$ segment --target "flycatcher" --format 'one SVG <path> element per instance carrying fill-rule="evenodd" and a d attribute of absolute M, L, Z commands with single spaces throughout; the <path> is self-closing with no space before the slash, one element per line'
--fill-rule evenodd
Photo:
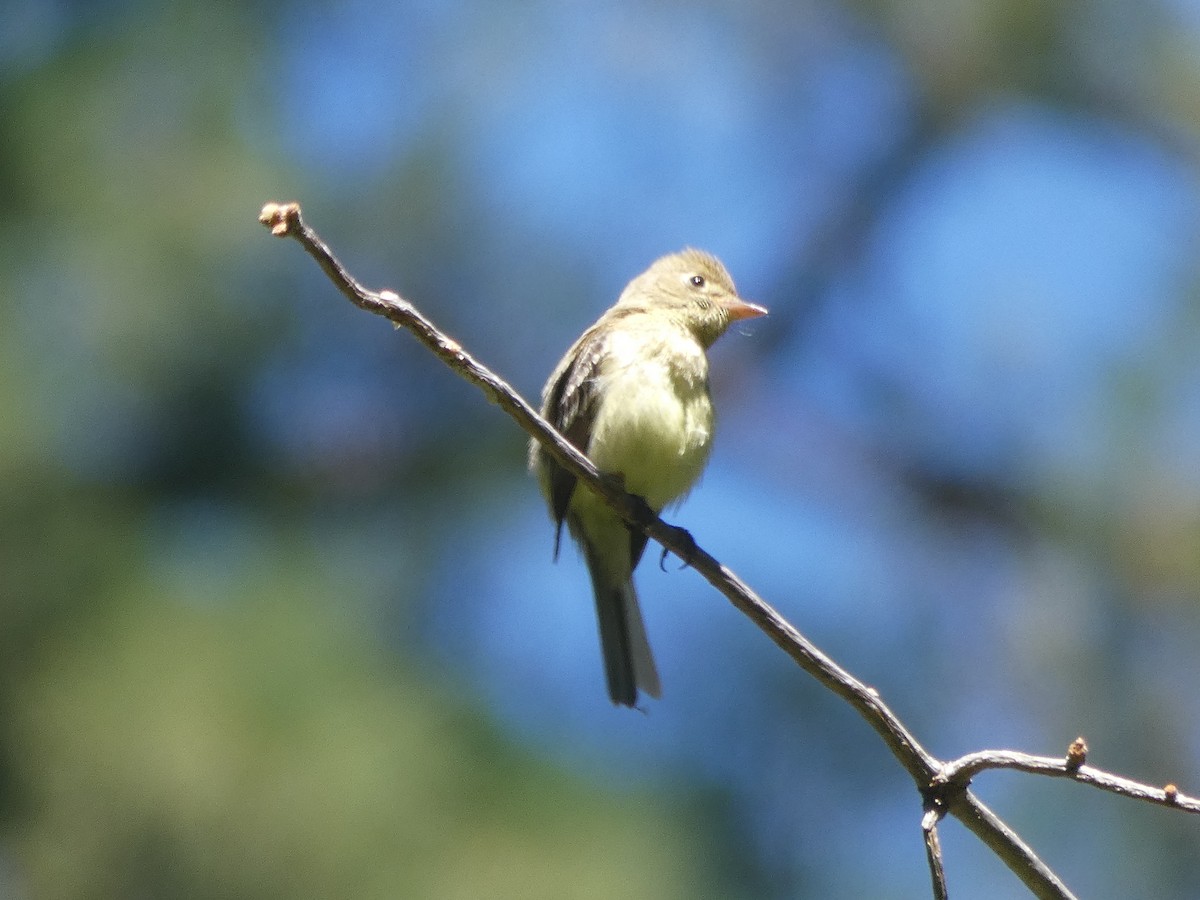
<path fill-rule="evenodd" d="M 656 514 L 669 504 L 682 499 L 699 478 L 711 450 L 714 416 L 709 389 L 706 351 L 733 321 L 766 315 L 766 308 L 741 300 L 723 263 L 705 252 L 687 249 L 660 259 L 627 286 L 615 304 L 573 344 L 554 371 L 543 389 L 542 415 L 603 472 L 620 479 L 626 491 L 643 499 Z M 595 494 L 581 485 L 533 440 L 529 452 L 530 468 L 538 478 L 556 525 L 555 555 L 557 559 L 563 521 L 582 552 L 592 579 L 609 695 L 614 704 L 635 707 L 639 691 L 658 698 L 660 685 L 631 577 L 648 541 L 644 534 L 630 527 Z"/>

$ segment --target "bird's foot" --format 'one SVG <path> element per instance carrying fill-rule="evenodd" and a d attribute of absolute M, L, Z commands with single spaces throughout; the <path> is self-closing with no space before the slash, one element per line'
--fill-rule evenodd
<path fill-rule="evenodd" d="M 657 520 L 657 514 L 648 504 L 642 496 L 626 492 L 630 502 L 630 511 L 635 524 L 644 527 L 649 526 Z M 611 479 L 621 490 L 625 490 L 623 476 L 619 475 L 609 476 L 604 476 Z"/>
<path fill-rule="evenodd" d="M 684 546 L 680 569 L 686 568 L 692 565 L 699 547 L 688 530 L 678 526 L 663 524 L 669 529 L 676 541 Z M 646 526 L 658 520 L 658 515 L 640 495 L 626 492 L 631 504 L 632 517 L 636 524 Z M 605 473 L 601 476 L 620 489 L 625 490 L 623 475 Z M 664 548 L 660 557 L 659 568 L 666 572 L 665 561 L 671 550 Z"/>
<path fill-rule="evenodd" d="M 698 551 L 698 546 L 689 531 L 681 527 L 675 526 L 667 526 L 671 531 L 674 539 L 685 546 L 683 554 L 679 557 L 681 562 L 680 569 L 686 568 L 692 565 Z M 660 557 L 660 569 L 666 572 L 665 561 L 671 550 L 664 547 Z"/>

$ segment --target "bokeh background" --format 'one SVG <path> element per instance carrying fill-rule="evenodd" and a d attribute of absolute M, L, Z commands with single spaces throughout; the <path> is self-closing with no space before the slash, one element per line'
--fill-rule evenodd
<path fill-rule="evenodd" d="M 882 693 L 934 754 L 946 757 L 993 746 L 1056 754 L 1083 733 L 1097 766 L 1200 791 L 1200 6 L 1192 0 L 802 0 L 798 2 L 320 2 L 217 4 L 3 0 L 0 33 L 0 895 L 6 898 L 927 897 L 915 788 L 856 715 L 813 683 L 693 573 L 644 565 L 638 579 L 666 690 L 642 715 L 612 708 L 605 696 L 586 574 L 572 551 L 552 565 L 550 523 L 524 467 L 524 438 L 512 422 L 411 340 L 346 303 L 296 245 L 271 239 L 255 220 L 263 201 L 293 199 L 365 283 L 399 290 L 529 398 L 573 338 L 656 256 L 689 244 L 715 251 L 771 317 L 735 329 L 712 352 L 720 428 L 713 463 L 700 489 L 672 515 L 827 651 Z M 975 787 L 1084 898 L 1195 898 L 1200 892 L 1200 824 L 1193 818 L 1044 779 L 990 773 Z M 1022 886 L 975 840 L 951 822 L 942 829 L 953 896 L 1025 897 Z"/>

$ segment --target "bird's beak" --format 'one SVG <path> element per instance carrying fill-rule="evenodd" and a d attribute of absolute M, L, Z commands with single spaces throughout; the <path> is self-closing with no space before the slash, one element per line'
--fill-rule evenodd
<path fill-rule="evenodd" d="M 735 321 L 760 317 L 768 314 L 768 310 L 762 306 L 744 301 L 739 298 L 734 297 L 723 304 L 730 321 Z"/>

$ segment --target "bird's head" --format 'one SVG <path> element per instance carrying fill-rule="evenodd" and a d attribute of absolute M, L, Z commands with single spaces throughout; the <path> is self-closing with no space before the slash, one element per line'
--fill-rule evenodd
<path fill-rule="evenodd" d="M 764 307 L 741 300 L 727 270 L 717 258 L 703 251 L 688 248 L 680 252 L 661 257 L 630 283 L 619 300 L 619 306 L 667 311 L 696 337 L 707 348 L 735 321 L 767 315 Z"/>

